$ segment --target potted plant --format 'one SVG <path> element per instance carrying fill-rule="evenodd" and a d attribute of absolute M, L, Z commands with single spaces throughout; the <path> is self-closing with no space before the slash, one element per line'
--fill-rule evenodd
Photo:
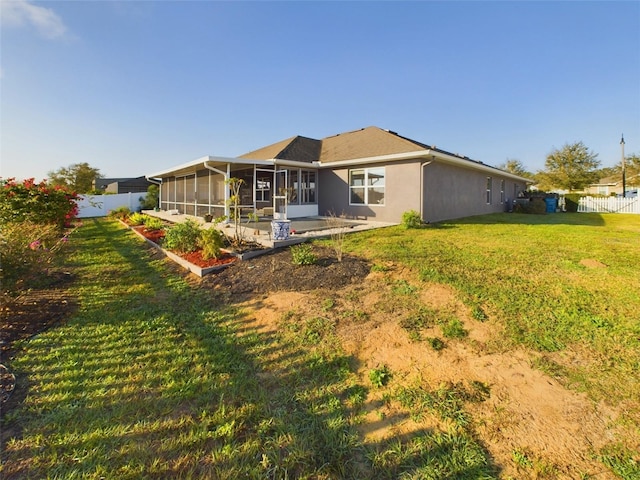
<path fill-rule="evenodd" d="M 213 215 L 209 213 L 206 213 L 203 218 L 204 218 L 205 222 L 210 223 L 213 221 Z"/>

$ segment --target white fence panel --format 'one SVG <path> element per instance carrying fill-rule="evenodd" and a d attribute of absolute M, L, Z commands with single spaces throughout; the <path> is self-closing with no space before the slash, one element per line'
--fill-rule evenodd
<path fill-rule="evenodd" d="M 629 213 L 640 214 L 640 197 L 631 198 L 611 197 L 583 197 L 579 199 L 578 212 L 583 213 Z"/>
<path fill-rule="evenodd" d="M 141 192 L 137 193 L 130 193 L 107 195 L 80 195 L 78 203 L 79 211 L 78 218 L 100 217 L 104 217 L 112 210 L 123 206 L 128 208 L 132 211 L 138 210 L 141 206 L 140 201 L 146 197 L 147 192 Z"/>

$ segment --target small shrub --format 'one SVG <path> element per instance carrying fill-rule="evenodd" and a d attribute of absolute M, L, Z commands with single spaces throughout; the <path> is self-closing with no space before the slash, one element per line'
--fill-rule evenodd
<path fill-rule="evenodd" d="M 164 244 L 167 249 L 176 251 L 178 253 L 187 253 L 195 251 L 198 247 L 198 241 L 200 237 L 201 228 L 195 221 L 188 219 L 169 228 L 165 236 Z"/>
<path fill-rule="evenodd" d="M 369 374 L 369 378 L 372 384 L 377 387 L 380 388 L 388 384 L 391 377 L 391 373 L 387 366 L 383 364 L 383 366 L 370 370 Z"/>
<path fill-rule="evenodd" d="M 420 228 L 423 224 L 420 214 L 414 210 L 410 210 L 402 213 L 402 225 L 406 228 Z"/>
<path fill-rule="evenodd" d="M 145 228 L 146 230 L 151 231 L 155 231 L 162 230 L 165 226 L 162 220 L 156 217 L 146 216 L 145 217 L 144 222 Z"/>
<path fill-rule="evenodd" d="M 206 260 L 212 258 L 219 258 L 221 254 L 221 248 L 224 244 L 224 237 L 222 233 L 215 228 L 211 228 L 207 229 L 201 229 L 199 238 L 198 239 L 198 245 L 202 250 L 202 257 Z"/>
<path fill-rule="evenodd" d="M 127 219 L 131 214 L 132 213 L 130 209 L 129 208 L 125 206 L 121 206 L 110 211 L 108 214 L 109 217 L 112 218 L 118 219 L 123 221 Z"/>
<path fill-rule="evenodd" d="M 298 265 L 311 265 L 317 263 L 317 256 L 313 253 L 311 245 L 305 243 L 297 245 L 291 247 L 292 259 L 293 264 Z"/>
<path fill-rule="evenodd" d="M 145 221 L 146 215 L 136 212 L 135 212 L 128 216 L 127 222 L 131 225 L 134 226 L 144 225 Z"/>

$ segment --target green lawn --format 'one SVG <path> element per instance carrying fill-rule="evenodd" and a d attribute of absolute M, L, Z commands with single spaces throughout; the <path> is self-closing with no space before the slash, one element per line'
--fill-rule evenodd
<path fill-rule="evenodd" d="M 8 442 L 0 472 L 9 478 L 275 478 L 344 479 L 443 478 L 470 479 L 497 478 L 498 472 L 476 437 L 455 391 L 397 390 L 395 398 L 414 414 L 418 404 L 438 415 L 449 428 L 366 446 L 355 430 L 370 384 L 359 379 L 328 325 L 321 317 L 309 319 L 283 318 L 281 331 L 268 334 L 247 330 L 244 314 L 190 285 L 142 247 L 139 240 L 114 222 L 90 219 L 79 231 L 68 263 L 80 279 L 74 287 L 80 306 L 68 323 L 22 343 L 11 367 L 22 382 L 28 382 L 29 392 L 22 406 L 8 415 L 4 422 L 21 424 L 22 434 Z M 493 348 L 506 350 L 520 344 L 546 353 L 539 365 L 571 388 L 585 391 L 594 399 L 605 398 L 615 406 L 625 404 L 624 420 L 637 435 L 640 427 L 639 385 L 640 349 L 640 216 L 575 214 L 534 216 L 504 214 L 473 218 L 411 230 L 395 227 L 348 236 L 347 250 L 365 255 L 380 267 L 389 261 L 406 264 L 423 280 L 453 285 L 478 318 L 487 317 L 505 323 L 507 336 Z M 638 478 L 640 467 L 634 466 L 631 452 L 621 443 L 600 454 L 603 461 L 623 478 Z M 580 346 L 585 362 L 565 365 L 557 353 Z"/>

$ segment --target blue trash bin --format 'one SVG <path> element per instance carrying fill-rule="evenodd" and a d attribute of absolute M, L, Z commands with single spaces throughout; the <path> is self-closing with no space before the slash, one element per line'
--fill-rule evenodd
<path fill-rule="evenodd" d="M 557 208 L 557 198 L 545 198 L 546 208 L 546 212 L 549 213 L 555 213 Z"/>

